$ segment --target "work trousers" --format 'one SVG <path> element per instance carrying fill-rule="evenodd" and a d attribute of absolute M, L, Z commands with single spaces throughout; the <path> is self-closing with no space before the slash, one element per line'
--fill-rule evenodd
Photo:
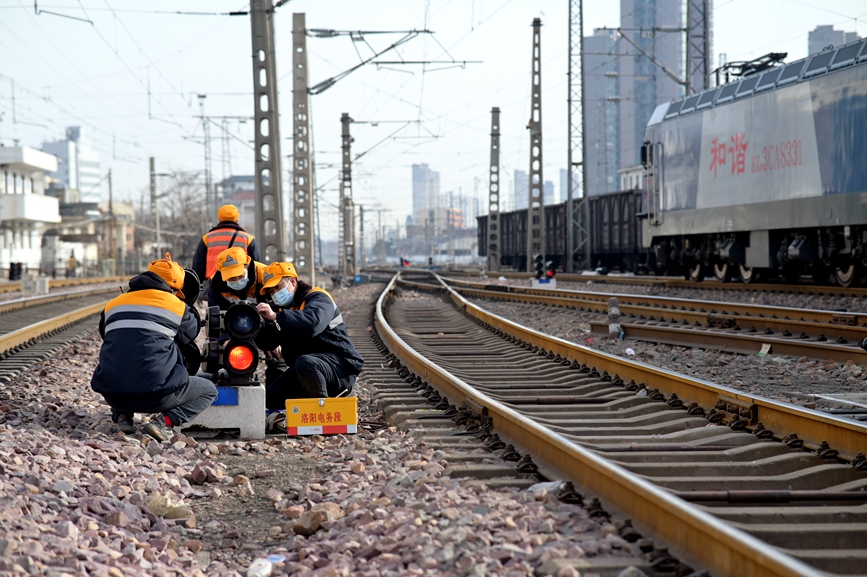
<path fill-rule="evenodd" d="M 266 388 L 266 409 L 285 409 L 285 400 L 297 398 L 316 398 L 333 397 L 352 390 L 356 377 L 345 370 L 340 360 L 326 355 L 311 354 L 300 356 L 290 368 Z"/>
<path fill-rule="evenodd" d="M 179 426 L 192 420 L 203 411 L 210 406 L 217 396 L 216 386 L 207 378 L 196 376 L 190 376 L 188 384 L 172 394 L 167 396 L 152 409 L 143 412 L 161 413 L 169 417 L 172 421 L 173 426 Z M 130 415 L 143 411 L 134 407 L 122 407 L 112 406 L 112 420 L 116 422 L 121 414 Z"/>

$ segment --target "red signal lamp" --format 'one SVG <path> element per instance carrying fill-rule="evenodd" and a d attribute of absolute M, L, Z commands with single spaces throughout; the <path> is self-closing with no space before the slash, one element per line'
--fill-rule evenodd
<path fill-rule="evenodd" d="M 548 270 L 547 270 L 546 274 L 549 279 L 554 277 L 555 275 L 555 271 L 550 269 Z"/>
<path fill-rule="evenodd" d="M 227 355 L 228 365 L 232 368 L 238 371 L 246 371 L 252 366 L 255 356 L 252 350 L 247 345 L 239 345 L 230 349 Z"/>

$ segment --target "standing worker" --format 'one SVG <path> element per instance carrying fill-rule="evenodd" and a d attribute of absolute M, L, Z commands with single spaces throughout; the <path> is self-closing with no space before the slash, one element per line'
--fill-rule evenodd
<path fill-rule="evenodd" d="M 220 222 L 204 235 L 198 245 L 193 258 L 192 267 L 201 280 L 210 280 L 217 271 L 217 260 L 220 253 L 229 248 L 239 247 L 255 261 L 260 261 L 258 250 L 253 234 L 248 233 L 238 224 L 239 212 L 236 206 L 227 204 L 220 207 L 218 214 Z"/>
<path fill-rule="evenodd" d="M 68 260 L 67 267 L 66 277 L 71 278 L 75 277 L 75 270 L 77 266 L 77 261 L 74 255 L 74 250 L 73 250 Z"/>
<path fill-rule="evenodd" d="M 289 369 L 266 388 L 266 409 L 285 409 L 285 399 L 335 397 L 351 392 L 356 378 L 365 363 L 351 342 L 341 314 L 329 293 L 319 287 L 313 287 L 299 279 L 292 263 L 275 261 L 264 269 L 262 293 L 269 295 L 276 308 L 276 312 L 268 302 L 257 305 L 260 316 L 267 320 L 276 321 L 280 329 L 280 353 Z"/>
<path fill-rule="evenodd" d="M 169 428 L 189 422 L 209 406 L 217 396 L 216 386 L 209 379 L 189 375 L 180 347 L 194 341 L 199 331 L 199 318 L 184 301 L 183 289 L 186 272 L 167 255 L 165 259 L 151 262 L 147 271 L 129 280 L 130 290 L 111 300 L 100 315 L 99 332 L 103 340 L 99 355 L 99 362 L 90 381 L 92 389 L 103 396 L 111 408 L 111 418 L 120 431 L 128 434 L 135 433 L 134 413 L 157 413 L 142 429 L 159 442 L 167 441 L 171 435 Z"/>

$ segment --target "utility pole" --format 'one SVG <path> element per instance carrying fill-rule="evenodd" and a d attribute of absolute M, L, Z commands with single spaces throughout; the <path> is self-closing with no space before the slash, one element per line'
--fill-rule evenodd
<path fill-rule="evenodd" d="M 360 273 L 362 267 L 366 266 L 365 246 L 364 231 L 364 209 L 362 205 L 359 205 L 359 254 L 358 269 Z"/>
<path fill-rule="evenodd" d="M 709 89 L 710 80 L 712 47 L 712 33 L 710 23 L 712 8 L 712 0 L 687 0 L 686 61 L 686 78 L 694 93 Z"/>
<path fill-rule="evenodd" d="M 251 0 L 250 5 L 254 94 L 255 108 L 254 118 L 255 146 L 256 236 L 262 248 L 262 258 L 267 263 L 286 260 L 286 245 L 282 204 L 282 177 L 275 49 L 275 39 L 273 23 L 274 7 L 271 0 Z M 313 283 L 314 279 L 311 274 L 308 282 Z M 308 179 L 305 188 L 311 185 Z"/>
<path fill-rule="evenodd" d="M 583 0 L 570 0 L 569 33 L 568 102 L 568 116 L 569 144 L 567 156 L 568 173 L 567 178 L 567 212 L 569 219 L 567 229 L 566 272 L 574 272 L 574 257 L 583 249 L 585 268 L 591 265 L 590 219 L 589 202 L 587 193 L 586 166 L 587 155 L 584 143 L 586 121 L 584 95 L 584 47 L 583 24 Z M 574 191 L 581 189 L 581 200 L 576 204 L 574 198 Z M 576 161 L 575 154 L 580 152 L 580 161 Z M 573 181 L 577 174 L 578 182 Z M 577 230 L 578 238 L 574 237 Z"/>
<path fill-rule="evenodd" d="M 222 133 L 222 177 L 224 181 L 232 174 L 231 161 L 230 141 L 228 123 L 229 122 L 227 118 L 223 118 L 221 123 Z"/>
<path fill-rule="evenodd" d="M 156 245 L 155 249 L 156 255 L 156 259 L 161 259 L 161 254 L 160 250 L 161 244 L 160 217 L 159 218 L 158 202 L 156 188 L 156 182 L 155 161 L 154 157 L 149 157 L 150 177 L 150 195 L 151 209 L 155 219 L 156 239 Z"/>
<path fill-rule="evenodd" d="M 499 117 L 500 111 L 499 107 L 493 107 L 491 113 L 492 117 L 491 132 L 490 166 L 489 171 L 489 207 L 487 227 L 487 253 L 488 257 L 487 270 L 493 272 L 499 271 L 501 250 L 499 225 L 500 201 L 500 140 Z"/>
<path fill-rule="evenodd" d="M 203 131 L 205 164 L 204 172 L 205 182 L 205 225 L 202 229 L 210 226 L 210 219 L 216 218 L 216 208 L 214 204 L 212 185 L 211 160 L 210 123 L 204 112 L 204 103 L 206 96 L 205 94 L 198 94 Z"/>
<path fill-rule="evenodd" d="M 306 21 L 304 13 L 293 13 L 293 123 L 294 127 L 293 186 L 293 236 L 295 265 L 296 269 L 311 285 L 315 285 L 315 269 L 313 235 L 314 231 L 313 176 L 310 149 L 310 127 L 308 69 L 308 61 L 306 49 Z"/>
<path fill-rule="evenodd" d="M 528 125 L 531 140 L 530 147 L 529 192 L 527 219 L 527 244 L 526 269 L 529 273 L 534 255 L 541 254 L 544 258 L 545 250 L 545 235 L 543 181 L 542 136 L 541 77 L 541 60 L 540 37 L 541 21 L 538 17 L 533 22 L 533 46 L 531 92 L 531 118 Z"/>
<path fill-rule="evenodd" d="M 108 183 L 109 199 L 109 246 L 110 260 L 109 262 L 110 272 L 113 277 L 116 273 L 116 264 L 113 268 L 110 263 L 116 263 L 115 219 L 114 217 L 111 169 L 109 169 L 107 179 Z"/>
<path fill-rule="evenodd" d="M 345 277 L 355 277 L 354 212 L 351 172 L 352 165 L 351 152 L 352 138 L 350 134 L 350 124 L 352 120 L 347 113 L 342 113 L 341 119 L 342 133 L 342 160 L 340 180 L 340 200 L 339 211 L 341 223 L 341 240 L 339 252 L 340 258 L 339 273 Z"/>

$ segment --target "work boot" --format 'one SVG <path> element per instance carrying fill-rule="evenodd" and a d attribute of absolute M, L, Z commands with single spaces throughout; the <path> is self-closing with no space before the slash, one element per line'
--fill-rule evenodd
<path fill-rule="evenodd" d="M 136 430 L 133 418 L 133 415 L 120 414 L 118 417 L 117 423 L 119 431 L 125 434 L 133 434 Z"/>
<path fill-rule="evenodd" d="M 165 423 L 163 416 L 159 415 L 151 418 L 143 427 L 143 431 L 159 442 L 165 442 L 169 440 L 172 435 L 172 433 Z"/>

